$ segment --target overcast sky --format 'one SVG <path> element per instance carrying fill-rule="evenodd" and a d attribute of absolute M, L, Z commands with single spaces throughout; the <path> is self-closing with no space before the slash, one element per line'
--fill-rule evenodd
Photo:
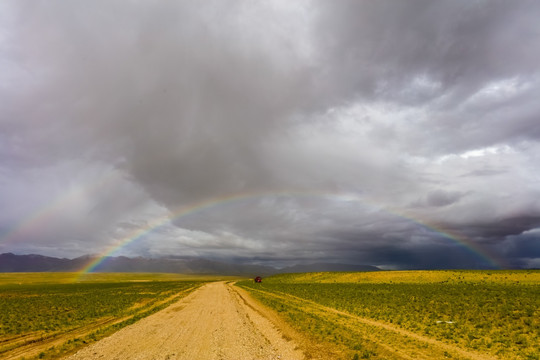
<path fill-rule="evenodd" d="M 72 258 L 128 243 L 112 255 L 143 256 L 179 255 L 282 266 L 298 263 L 335 262 L 378 265 L 388 269 L 429 268 L 540 267 L 540 1 L 510 1 L 432 0 L 374 1 L 46 1 L 1 1 L 0 7 L 0 253 L 39 254 Z M 154 224 L 163 224 L 136 241 L 126 241 Z"/>

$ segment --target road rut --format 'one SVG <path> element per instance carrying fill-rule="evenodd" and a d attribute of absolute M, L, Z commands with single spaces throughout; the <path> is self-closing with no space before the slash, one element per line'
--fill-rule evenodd
<path fill-rule="evenodd" d="M 68 357 L 69 360 L 96 359 L 156 359 L 216 360 L 241 359 L 277 359 L 298 360 L 306 358 L 292 340 L 286 340 L 279 329 L 273 323 L 249 306 L 246 301 L 232 285 L 221 282 L 206 285 L 167 308 L 117 332 L 111 336 L 91 345 Z"/>

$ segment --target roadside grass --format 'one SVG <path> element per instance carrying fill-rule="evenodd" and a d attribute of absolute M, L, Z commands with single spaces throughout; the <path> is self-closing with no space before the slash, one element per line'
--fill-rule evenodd
<path fill-rule="evenodd" d="M 540 351 L 540 271 L 389 271 L 385 272 L 285 274 L 264 279 L 262 284 L 245 281 L 236 283 L 251 292 L 253 296 L 282 314 L 297 329 L 308 333 L 322 341 L 329 341 L 348 349 L 349 358 L 401 358 L 399 354 L 388 354 L 393 348 L 402 348 L 404 358 L 421 358 L 421 346 L 426 346 L 424 353 L 437 355 L 433 358 L 467 358 L 466 351 L 481 356 L 509 359 L 537 359 Z M 368 319 L 424 337 L 433 339 L 443 345 L 424 343 L 414 344 L 415 340 L 384 328 L 362 323 L 361 319 Z M 466 352 L 453 352 L 443 344 L 462 349 Z M 338 313 L 333 313 L 327 309 L 335 309 Z"/>
<path fill-rule="evenodd" d="M 446 270 L 428 271 L 411 270 L 407 271 L 387 271 L 365 272 L 323 272 L 292 274 L 283 274 L 279 275 L 279 283 L 360 283 L 364 284 L 369 283 L 379 284 L 406 283 L 416 284 L 439 283 L 454 283 L 461 284 L 465 283 L 484 284 L 483 283 L 536 285 L 540 284 L 540 271 L 536 270 Z"/>
<path fill-rule="evenodd" d="M 77 282 L 72 281 L 79 275 L 71 273 L 19 273 L 15 274 L 0 274 L 0 358 L 5 359 L 15 358 L 38 359 L 56 358 L 109 335 L 119 329 L 166 307 L 208 281 L 214 281 L 218 277 L 197 277 L 174 274 L 110 274 L 102 273 L 88 274 Z"/>
<path fill-rule="evenodd" d="M 4 285 L 15 284 L 19 285 L 28 284 L 67 284 L 93 282 L 117 282 L 180 281 L 207 281 L 230 280 L 237 280 L 238 277 L 230 276 L 198 275 L 167 273 L 100 273 L 102 272 L 84 274 L 69 272 L 39 272 L 35 273 L 29 272 L 23 273 L 0 273 L 0 286 Z"/>

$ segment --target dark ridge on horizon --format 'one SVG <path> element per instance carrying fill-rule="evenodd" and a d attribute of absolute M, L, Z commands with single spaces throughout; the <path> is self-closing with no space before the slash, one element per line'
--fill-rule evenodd
<path fill-rule="evenodd" d="M 201 258 L 174 256 L 159 258 L 130 257 L 121 256 L 106 258 L 95 268 L 94 272 L 133 272 L 174 273 L 191 274 L 252 276 L 256 275 L 267 276 L 280 273 L 316 272 L 333 271 L 381 271 L 379 267 L 368 265 L 361 265 L 321 263 L 317 263 L 302 265 L 296 265 L 279 269 L 270 266 L 241 264 L 235 264 Z M 0 254 L 0 272 L 68 272 L 79 271 L 97 257 L 90 255 L 86 255 L 72 259 L 51 257 L 33 254 L 25 255 L 18 255 L 11 253 Z"/>

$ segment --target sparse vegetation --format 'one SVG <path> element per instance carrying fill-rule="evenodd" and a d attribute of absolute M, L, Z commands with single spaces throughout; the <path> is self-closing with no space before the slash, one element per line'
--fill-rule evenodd
<path fill-rule="evenodd" d="M 118 329 L 165 307 L 204 283 L 204 280 L 180 280 L 178 275 L 174 276 L 176 281 L 171 280 L 171 276 L 140 274 L 121 275 L 117 274 L 91 274 L 81 283 L 68 283 L 64 280 L 74 277 L 63 274 L 48 274 L 15 274 L 5 275 L 0 284 L 0 357 L 8 356 L 13 350 L 32 344 L 51 342 L 55 346 L 36 353 L 34 358 L 50 358 L 88 343 L 93 342 Z M 55 277 L 59 283 L 54 282 Z"/>
<path fill-rule="evenodd" d="M 298 328 L 309 333 L 323 341 L 337 342 L 349 350 L 353 355 L 362 358 L 383 358 L 389 356 L 384 344 L 412 340 L 410 335 L 402 336 L 391 328 L 400 329 L 470 352 L 487 354 L 507 359 L 530 359 L 540 352 L 540 271 L 410 271 L 404 272 L 350 273 L 322 273 L 281 275 L 267 278 L 263 285 L 244 282 L 238 284 L 251 291 L 254 296 L 283 314 Z M 468 356 L 441 346 L 441 358 Z M 379 335 L 375 334 L 376 327 L 358 319 L 372 320 L 389 328 L 379 327 Z M 413 353 L 419 345 L 404 346 Z"/>

